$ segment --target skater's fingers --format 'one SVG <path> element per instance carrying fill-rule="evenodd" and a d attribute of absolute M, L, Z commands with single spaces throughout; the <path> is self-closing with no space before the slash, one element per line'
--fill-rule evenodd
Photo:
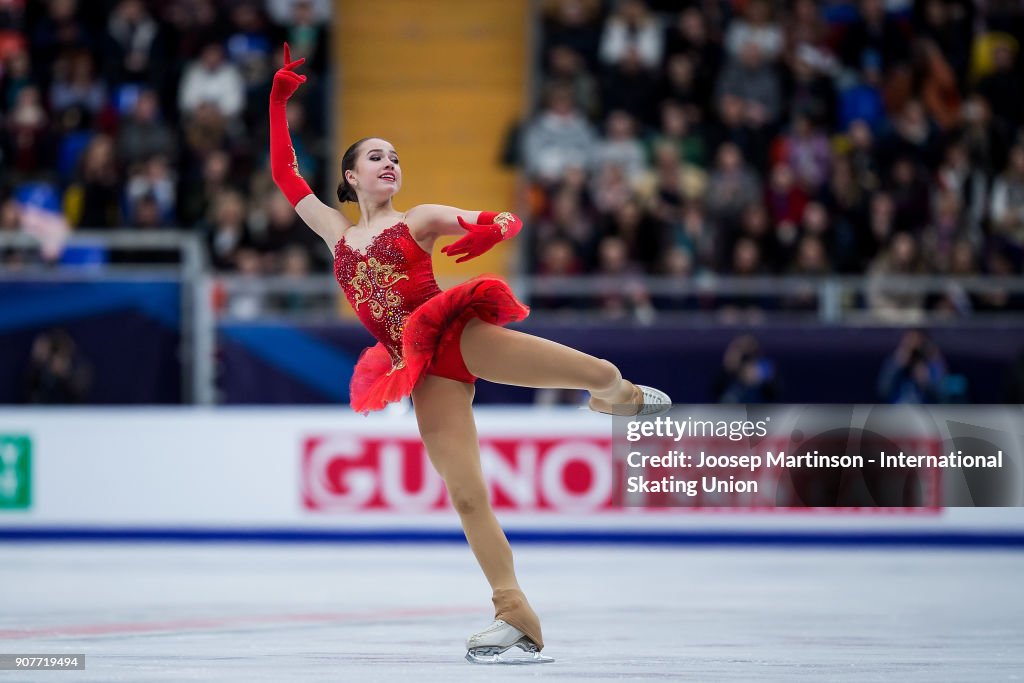
<path fill-rule="evenodd" d="M 291 59 L 290 46 L 286 41 L 284 44 L 284 63 L 287 68 L 287 64 L 292 61 Z"/>
<path fill-rule="evenodd" d="M 291 71 L 300 66 L 306 61 L 304 57 L 293 62 L 287 63 L 284 68 L 289 71 Z"/>
<path fill-rule="evenodd" d="M 305 82 L 306 77 L 292 72 L 284 71 L 279 71 L 275 79 L 282 81 L 289 81 L 293 83 L 297 86 Z"/>

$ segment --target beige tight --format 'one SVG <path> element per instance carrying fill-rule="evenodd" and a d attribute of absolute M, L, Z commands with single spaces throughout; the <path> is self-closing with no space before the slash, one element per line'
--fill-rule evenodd
<path fill-rule="evenodd" d="M 494 593 L 496 612 L 502 614 L 501 603 L 510 605 L 506 619 L 528 634 L 542 648 L 539 623 L 519 590 L 510 545 L 492 510 L 482 473 L 477 433 L 472 411 L 473 385 L 427 374 L 417 385 L 412 395 L 421 436 L 432 463 L 446 484 L 449 496 L 459 517 L 468 542 Z M 613 364 L 552 341 L 493 325 L 474 319 L 467 324 L 461 337 L 461 351 L 468 370 L 477 377 L 498 383 L 539 388 L 564 388 L 588 390 L 597 400 L 611 404 L 629 401 L 634 389 Z M 522 618 L 522 625 L 513 621 L 517 616 Z"/>

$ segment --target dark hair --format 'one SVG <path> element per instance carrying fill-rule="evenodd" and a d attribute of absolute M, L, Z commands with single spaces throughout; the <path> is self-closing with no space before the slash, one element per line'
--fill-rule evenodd
<path fill-rule="evenodd" d="M 354 188 L 350 186 L 344 174 L 349 170 L 354 170 L 357 159 L 359 146 L 373 137 L 365 137 L 355 142 L 348 148 L 343 156 L 341 169 L 342 175 L 341 181 L 337 188 L 337 195 L 339 202 L 356 202 L 358 201 Z"/>

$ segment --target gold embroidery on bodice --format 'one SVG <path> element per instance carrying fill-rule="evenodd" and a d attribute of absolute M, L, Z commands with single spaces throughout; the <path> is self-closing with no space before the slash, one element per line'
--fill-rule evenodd
<path fill-rule="evenodd" d="M 409 280 L 408 275 L 394 272 L 395 266 L 380 263 L 376 257 L 371 257 L 365 261 L 360 261 L 356 266 L 356 274 L 348 283 L 352 288 L 354 298 L 353 307 L 358 311 L 360 306 L 366 303 L 374 320 L 384 321 L 390 338 L 401 347 L 402 337 L 402 324 L 405 320 L 402 314 L 403 298 L 391 288 L 400 280 Z"/>

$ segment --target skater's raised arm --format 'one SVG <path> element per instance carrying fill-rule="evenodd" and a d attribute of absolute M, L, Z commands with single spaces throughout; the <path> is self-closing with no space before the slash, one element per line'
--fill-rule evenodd
<path fill-rule="evenodd" d="M 407 220 L 416 233 L 418 238 L 446 235 L 461 235 L 461 239 L 443 248 L 441 252 L 453 257 L 460 256 L 456 262 L 460 263 L 483 254 L 499 242 L 513 238 L 521 229 L 522 221 L 512 212 L 486 212 L 470 211 L 442 205 L 424 204 L 413 208 L 407 214 Z"/>
<path fill-rule="evenodd" d="M 304 63 L 304 58 L 292 62 L 289 47 L 286 42 L 284 46 L 284 66 L 275 73 L 270 98 L 269 114 L 270 132 L 270 163 L 273 180 L 289 200 L 302 220 L 321 237 L 332 250 L 344 232 L 351 224 L 344 215 L 317 199 L 299 172 L 297 160 L 291 140 L 287 122 L 286 103 L 305 80 L 305 76 L 295 73 L 294 69 Z"/>

